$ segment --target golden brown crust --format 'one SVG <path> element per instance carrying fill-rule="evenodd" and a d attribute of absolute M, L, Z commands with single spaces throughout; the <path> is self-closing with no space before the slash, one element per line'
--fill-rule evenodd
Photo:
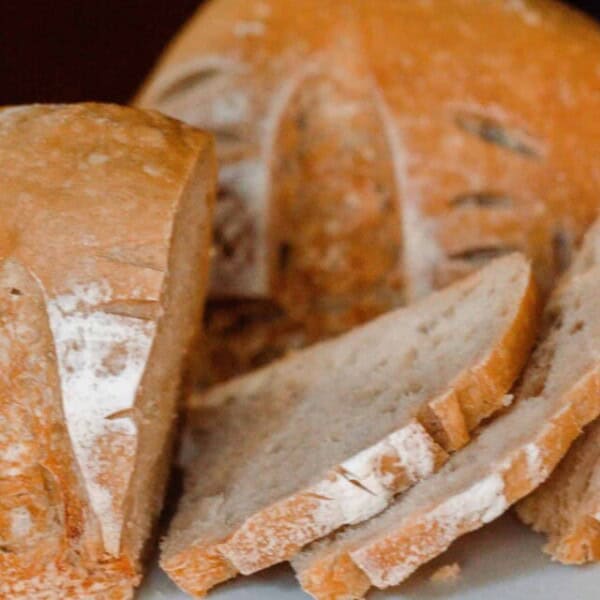
<path fill-rule="evenodd" d="M 600 142 L 597 57 L 600 49 L 597 25 L 552 0 L 528 0 L 519 3 L 442 0 L 427 2 L 382 0 L 272 1 L 215 0 L 203 7 L 171 44 L 136 101 L 215 131 L 222 170 L 217 225 L 217 256 L 213 295 L 259 299 L 282 312 L 274 321 L 231 301 L 215 310 L 209 326 L 209 380 L 222 379 L 256 367 L 286 351 L 343 331 L 465 274 L 493 257 L 519 248 L 530 256 L 544 292 L 567 263 L 584 229 L 597 214 L 600 174 L 596 149 Z"/>
<path fill-rule="evenodd" d="M 540 310 L 540 302 L 536 286 L 531 282 L 524 295 L 512 327 L 507 330 L 504 336 L 494 348 L 483 364 L 468 373 L 462 373 L 459 379 L 455 381 L 452 392 L 430 403 L 420 415 L 420 420 L 437 442 L 448 451 L 456 451 L 469 442 L 471 432 L 485 419 L 501 409 L 506 399 L 503 395 L 512 385 L 526 362 L 538 332 L 538 317 Z"/>
<path fill-rule="evenodd" d="M 238 572 L 221 553 L 212 548 L 205 548 L 203 543 L 201 547 L 190 548 L 187 552 L 178 554 L 170 558 L 161 560 L 161 566 L 177 584 L 182 590 L 196 597 L 203 597 L 209 589 L 236 576 Z"/>
<path fill-rule="evenodd" d="M 15 598 L 83 597 L 128 598 L 140 578 L 140 550 L 159 508 L 164 480 L 155 480 L 154 454 L 166 452 L 168 430 L 175 412 L 169 399 L 163 405 L 165 426 L 155 436 L 152 449 L 145 445 L 146 430 L 153 428 L 140 381 L 151 383 L 148 365 L 168 314 L 173 314 L 171 275 L 182 259 L 173 260 L 174 234 L 184 202 L 193 188 L 200 193 L 193 219 L 203 218 L 206 231 L 196 234 L 189 260 L 198 260 L 191 268 L 199 279 L 187 288 L 199 305 L 197 288 L 203 286 L 209 245 L 211 143 L 207 135 L 154 113 L 108 105 L 86 104 L 78 105 L 39 105 L 0 109 L 0 162 L 6 166 L 0 174 L 0 301 L 3 307 L 0 328 L 1 368 L 0 435 L 0 526 L 0 596 Z M 139 480 L 153 479 L 152 492 L 139 490 Z M 161 392 L 170 398 L 175 392 L 165 382 Z M 173 380 L 172 363 L 163 363 Z M 145 508 L 143 520 L 137 516 L 141 506 Z"/>
<path fill-rule="evenodd" d="M 549 541 L 544 546 L 544 551 L 554 559 L 564 564 L 569 564 L 578 565 L 587 563 L 600 561 L 600 523 L 593 515 L 585 515 L 580 519 L 575 528 L 565 535 L 559 536 L 550 536 Z"/>
<path fill-rule="evenodd" d="M 553 559 L 568 564 L 577 564 L 600 560 L 600 443 L 600 419 L 588 426 L 547 481 L 534 492 L 517 505 L 516 511 L 520 518 L 536 531 L 546 534 L 549 539 L 544 549 Z M 560 299 L 561 294 L 568 294 L 569 288 L 600 263 L 600 222 L 596 222 L 586 233 L 582 246 L 569 270 L 561 280 L 554 295 Z M 560 323 L 565 317 L 559 303 L 548 307 L 551 322 Z M 584 320 L 579 320 L 571 327 L 574 334 L 587 326 Z"/>

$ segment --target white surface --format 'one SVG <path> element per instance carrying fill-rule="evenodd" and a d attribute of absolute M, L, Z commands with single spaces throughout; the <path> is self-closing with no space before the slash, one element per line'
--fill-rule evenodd
<path fill-rule="evenodd" d="M 507 515 L 490 525 L 456 542 L 447 553 L 424 567 L 404 584 L 387 592 L 372 592 L 368 600 L 406 599 L 411 600 L 597 600 L 600 596 L 600 565 L 580 567 L 567 567 L 553 563 L 540 550 L 544 538 L 530 532 L 511 515 Z M 304 600 L 308 598 L 296 585 L 291 570 L 286 566 L 280 566 L 255 576 L 237 579 L 214 590 L 209 596 L 209 600 Z M 139 600 L 184 600 L 189 597 L 178 591 L 159 570 L 155 568 L 142 590 Z M 457 561 L 462 569 L 460 578 L 454 583 L 432 583 L 428 578 L 437 567 Z"/>

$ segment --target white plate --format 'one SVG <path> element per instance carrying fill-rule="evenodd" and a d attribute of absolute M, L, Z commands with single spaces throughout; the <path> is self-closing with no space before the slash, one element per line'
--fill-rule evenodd
<path fill-rule="evenodd" d="M 457 541 L 448 552 L 423 568 L 400 587 L 386 592 L 375 592 L 369 595 L 370 600 L 404 599 L 412 600 L 600 600 L 600 565 L 580 567 L 566 567 L 552 562 L 540 551 L 544 538 L 531 532 L 509 514 L 494 523 Z M 291 570 L 286 566 L 278 566 L 266 572 L 250 577 L 240 577 L 228 584 L 219 587 L 209 594 L 208 600 L 304 600 L 308 598 L 296 585 Z M 157 568 L 151 574 L 142 589 L 140 600 L 184 600 L 189 597 L 179 591 Z M 458 561 L 462 570 L 460 577 L 455 583 L 432 583 L 428 578 L 437 567 Z"/>

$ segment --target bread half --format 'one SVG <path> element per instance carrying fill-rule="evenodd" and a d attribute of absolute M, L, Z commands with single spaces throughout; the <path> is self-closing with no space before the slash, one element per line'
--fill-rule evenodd
<path fill-rule="evenodd" d="M 336 339 L 309 348 L 254 373 L 232 381 L 192 398 L 192 415 L 201 456 L 189 467 L 187 490 L 163 548 L 161 564 L 178 585 L 196 596 L 239 572 L 248 574 L 293 557 L 304 545 L 350 523 L 358 523 L 382 511 L 398 493 L 437 470 L 446 461 L 448 453 L 467 444 L 471 430 L 504 405 L 506 393 L 525 362 L 537 329 L 537 305 L 529 264 L 521 255 L 515 254 L 496 261 L 484 269 L 417 304 L 386 315 Z"/>
<path fill-rule="evenodd" d="M 531 525 L 535 530 L 548 535 L 548 542 L 543 549 L 556 560 L 568 564 L 578 564 L 600 560 L 600 420 L 596 420 L 575 443 L 565 458 L 545 483 L 517 506 L 517 513 L 524 522 Z M 575 277 L 591 265 L 600 265 L 600 221 L 586 235 L 583 248 L 573 265 L 571 271 Z"/>
<path fill-rule="evenodd" d="M 64 106 L 27 106 L 0 110 L 0 286 L 0 597 L 13 599 L 130 598 L 141 575 L 141 555 L 162 502 L 181 371 L 201 317 L 206 284 L 215 173 L 212 144 L 208 136 L 157 114 L 109 105 L 87 104 Z"/>
<path fill-rule="evenodd" d="M 443 552 L 454 540 L 494 519 L 542 483 L 550 474 L 585 425 L 600 414 L 600 297 L 598 293 L 600 267 L 589 265 L 566 279 L 553 295 L 546 310 L 545 331 L 516 392 L 513 407 L 484 428 L 467 447 L 452 456 L 439 472 L 417 485 L 381 515 L 360 526 L 349 528 L 336 537 L 314 544 L 299 555 L 293 563 L 303 589 L 319 600 L 361 599 L 371 586 L 383 588 L 399 584 L 421 565 Z"/>

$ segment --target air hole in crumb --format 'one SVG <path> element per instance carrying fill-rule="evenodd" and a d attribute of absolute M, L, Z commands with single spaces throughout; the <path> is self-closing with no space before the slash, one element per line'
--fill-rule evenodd
<path fill-rule="evenodd" d="M 417 381 L 411 381 L 413 382 L 408 382 L 405 389 L 405 393 L 411 395 L 415 395 L 419 393 L 423 390 L 423 385 L 421 382 Z"/>
<path fill-rule="evenodd" d="M 10 293 L 12 295 L 17 296 L 21 296 L 22 294 L 21 290 L 20 290 L 16 288 L 11 288 Z"/>
<path fill-rule="evenodd" d="M 419 333 L 426 335 L 430 333 L 436 326 L 438 321 L 434 320 L 430 320 L 419 324 L 417 328 Z"/>
<path fill-rule="evenodd" d="M 583 321 L 577 321 L 572 327 L 570 330 L 570 334 L 574 334 L 580 331 L 584 328 L 584 324 Z"/>
<path fill-rule="evenodd" d="M 563 324 L 563 314 L 562 309 L 558 306 L 554 307 L 548 307 L 547 310 L 545 319 L 547 328 L 552 330 L 557 331 L 561 329 Z"/>
<path fill-rule="evenodd" d="M 406 369 L 407 368 L 413 365 L 416 360 L 418 356 L 418 350 L 415 348 L 410 348 L 405 354 L 403 358 L 403 365 Z"/>
<path fill-rule="evenodd" d="M 442 314 L 443 318 L 449 319 L 455 316 L 456 310 L 456 309 L 454 305 L 450 305 L 447 309 L 446 308 Z"/>
<path fill-rule="evenodd" d="M 515 283 L 521 278 L 521 274 L 519 273 L 514 273 L 516 274 L 512 275 L 509 281 L 511 282 L 509 283 Z"/>
<path fill-rule="evenodd" d="M 283 443 L 280 441 L 276 441 L 268 448 L 268 452 L 273 455 L 276 455 L 281 453 L 284 448 Z"/>
<path fill-rule="evenodd" d="M 441 344 L 443 341 L 443 336 L 439 335 L 438 335 L 434 337 L 432 343 L 434 349 L 438 348 Z"/>

